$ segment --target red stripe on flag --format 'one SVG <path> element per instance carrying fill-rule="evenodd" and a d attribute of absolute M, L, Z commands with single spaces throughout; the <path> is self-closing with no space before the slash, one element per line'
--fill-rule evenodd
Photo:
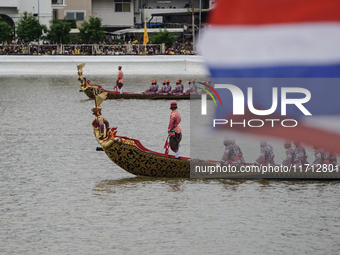
<path fill-rule="evenodd" d="M 275 24 L 286 23 L 309 22 L 323 22 L 327 21 L 340 22 L 340 0 L 219 0 L 211 14 L 208 22 L 213 25 L 254 25 Z"/>
<path fill-rule="evenodd" d="M 246 111 L 245 115 L 232 115 L 232 119 L 233 125 L 229 124 L 219 125 L 216 127 L 221 130 L 234 131 L 246 133 L 252 135 L 257 135 L 281 138 L 285 140 L 298 141 L 309 145 L 318 147 L 340 154 L 340 133 L 333 131 L 329 131 L 319 127 L 313 127 L 312 124 L 308 125 L 304 124 L 302 120 L 294 127 L 285 127 L 279 123 L 284 120 L 282 117 L 276 115 L 264 116 L 257 116 L 248 111 Z M 248 121 L 253 119 L 258 120 L 257 122 L 252 123 L 252 125 L 259 125 L 261 120 L 266 124 L 262 126 L 254 127 L 247 125 Z M 275 123 L 266 121 L 266 119 L 272 119 L 277 120 Z M 289 122 L 285 125 L 293 125 L 293 122 Z M 229 119 L 230 115 L 226 115 L 227 119 Z"/>
<path fill-rule="evenodd" d="M 335 152 L 336 154 L 340 154 L 340 134 L 324 130 L 319 128 L 315 128 L 303 125 L 301 125 L 294 127 L 273 127 L 264 128 L 266 127 L 258 128 L 248 128 L 250 127 L 242 128 L 238 128 L 222 127 L 222 129 L 225 128 L 226 130 L 243 132 L 252 135 L 257 135 L 285 139 L 283 140 L 297 141 L 313 146 L 320 147 L 329 151 Z"/>
<path fill-rule="evenodd" d="M 340 154 L 340 134 L 327 131 L 322 129 L 301 125 L 293 128 L 278 127 L 276 128 L 260 128 L 252 130 L 251 133 L 259 135 L 262 135 L 274 137 L 279 137 L 293 141 L 299 141 L 305 143 L 309 145 L 323 148 L 329 151 L 336 152 L 334 153 Z"/>

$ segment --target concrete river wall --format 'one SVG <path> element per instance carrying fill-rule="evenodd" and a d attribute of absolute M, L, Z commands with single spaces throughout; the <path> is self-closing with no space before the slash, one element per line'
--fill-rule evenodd
<path fill-rule="evenodd" d="M 196 74 L 209 75 L 202 56 L 192 55 L 163 55 L 141 56 L 119 56 L 61 56 L 57 55 L 53 56 L 22 56 L 4 55 L 0 57 L 0 75 L 43 75 L 66 74 L 74 74 L 78 71 L 76 65 L 82 63 L 87 63 L 83 70 L 85 74 L 116 74 L 118 66 L 121 65 L 125 74 Z"/>

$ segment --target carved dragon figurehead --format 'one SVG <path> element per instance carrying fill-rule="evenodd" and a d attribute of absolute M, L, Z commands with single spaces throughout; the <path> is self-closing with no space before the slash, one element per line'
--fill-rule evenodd
<path fill-rule="evenodd" d="M 107 136 L 107 132 L 109 128 L 109 124 L 107 120 L 101 114 L 101 108 L 102 110 L 101 103 L 106 99 L 107 95 L 107 92 L 102 92 L 101 94 L 97 95 L 95 95 L 95 104 L 92 109 L 93 116 L 94 114 L 95 116 L 93 120 L 92 119 L 92 124 L 94 132 L 97 138 L 102 140 L 103 138 Z M 105 125 L 106 129 L 104 127 Z"/>
<path fill-rule="evenodd" d="M 93 130 L 99 144 L 104 148 L 109 147 L 112 143 L 116 143 L 121 144 L 121 139 L 119 138 L 114 137 L 117 131 L 115 130 L 118 128 L 112 128 L 112 130 L 109 126 L 109 122 L 101 115 L 101 109 L 102 109 L 101 105 L 105 100 L 107 97 L 108 92 L 103 92 L 95 95 L 95 104 L 93 108 L 92 109 L 93 114 L 96 116 L 92 121 Z"/>
<path fill-rule="evenodd" d="M 95 96 L 95 104 L 93 108 L 92 109 L 93 112 L 97 114 L 97 116 L 100 116 L 101 114 L 101 109 L 102 109 L 101 105 L 105 100 L 107 98 L 108 92 L 101 92 L 100 94 L 96 95 Z"/>
<path fill-rule="evenodd" d="M 83 70 L 82 70 L 85 65 L 85 63 L 84 63 L 77 65 L 78 73 L 78 81 L 80 88 L 84 89 L 87 85 L 87 83 L 86 79 L 83 75 Z"/>
<path fill-rule="evenodd" d="M 82 75 L 83 70 L 82 72 L 82 70 L 86 63 L 82 63 L 82 64 L 77 65 L 78 73 L 79 76 Z"/>

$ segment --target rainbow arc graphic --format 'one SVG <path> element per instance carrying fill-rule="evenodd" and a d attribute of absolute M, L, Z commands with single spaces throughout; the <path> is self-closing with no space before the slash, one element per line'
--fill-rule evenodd
<path fill-rule="evenodd" d="M 207 113 L 207 103 L 206 94 L 202 94 L 201 97 L 201 113 L 202 115 L 206 115 Z M 222 107 L 222 102 L 220 97 L 216 90 L 211 86 L 207 84 L 203 84 L 213 92 L 215 93 Z M 216 107 L 217 105 L 217 103 L 212 93 L 208 90 L 203 88 L 197 87 L 197 88 L 202 90 L 206 92 L 213 100 L 215 104 Z"/>

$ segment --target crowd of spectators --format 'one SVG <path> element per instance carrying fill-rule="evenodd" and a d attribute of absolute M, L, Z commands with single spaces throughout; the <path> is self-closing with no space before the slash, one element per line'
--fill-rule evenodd
<path fill-rule="evenodd" d="M 133 41 L 129 40 L 123 44 L 96 44 L 88 45 L 77 44 L 59 45 L 55 44 L 53 45 L 41 44 L 39 45 L 35 44 L 25 45 L 13 43 L 11 44 L 0 44 L 0 55 L 158 55 L 162 54 L 175 55 L 189 55 L 195 54 L 192 46 L 190 42 L 176 42 L 170 47 L 163 46 L 158 44 L 148 44 L 145 46 L 137 41 Z"/>
<path fill-rule="evenodd" d="M 166 54 L 175 55 L 191 55 L 195 54 L 193 50 L 192 44 L 188 41 L 184 43 L 179 42 L 175 42 L 172 47 L 167 47 L 166 50 Z"/>

